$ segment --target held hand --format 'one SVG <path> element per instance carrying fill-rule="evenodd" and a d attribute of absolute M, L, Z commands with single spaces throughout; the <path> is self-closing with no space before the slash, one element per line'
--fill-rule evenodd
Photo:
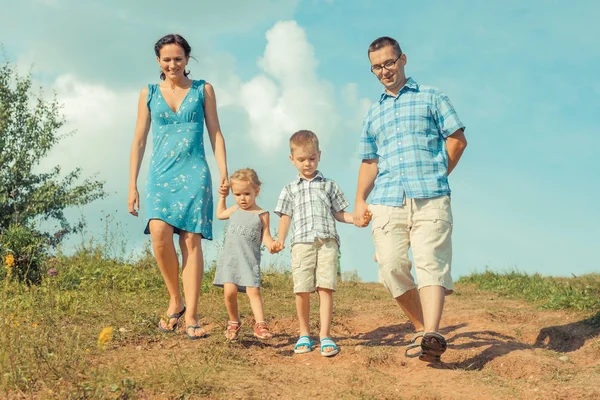
<path fill-rule="evenodd" d="M 219 191 L 220 195 L 224 196 L 226 197 L 229 193 L 230 185 L 227 176 L 221 176 L 220 181 Z"/>
<path fill-rule="evenodd" d="M 354 225 L 358 227 L 364 227 L 368 225 L 368 222 L 365 222 L 366 220 L 367 213 L 371 213 L 368 210 L 368 204 L 364 201 L 357 202 L 354 209 L 353 215 Z M 369 220 L 370 222 L 370 217 Z"/>
<path fill-rule="evenodd" d="M 275 254 L 279 252 L 285 248 L 284 244 L 281 241 L 277 240 L 272 243 L 270 251 L 271 254 Z"/>
<path fill-rule="evenodd" d="M 226 197 L 227 197 L 229 193 L 229 189 L 228 188 L 221 185 L 218 190 L 220 196 L 225 198 Z"/>
<path fill-rule="evenodd" d="M 139 204 L 139 194 L 137 188 L 130 188 L 129 190 L 128 201 L 128 212 L 134 216 L 138 216 Z"/>
<path fill-rule="evenodd" d="M 367 210 L 363 218 L 365 227 L 366 225 L 367 227 L 372 219 L 372 215 L 371 211 Z"/>

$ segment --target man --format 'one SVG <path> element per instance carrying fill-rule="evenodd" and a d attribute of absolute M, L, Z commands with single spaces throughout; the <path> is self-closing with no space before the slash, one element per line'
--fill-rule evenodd
<path fill-rule="evenodd" d="M 362 160 L 359 173 L 354 213 L 355 226 L 366 226 L 363 217 L 368 208 L 372 213 L 372 232 L 379 269 L 379 277 L 413 324 L 417 332 L 406 351 L 406 355 L 430 362 L 439 361 L 447 346 L 445 338 L 438 333 L 445 297 L 453 292 L 451 273 L 452 250 L 451 245 L 452 217 L 448 176 L 456 166 L 467 144 L 464 134 L 464 127 L 446 95 L 438 89 L 421 85 L 405 75 L 406 58 L 397 41 L 389 37 L 382 37 L 375 40 L 368 49 L 372 72 L 385 87 L 379 100 L 369 109 L 364 121 L 359 154 Z M 418 287 L 411 273 L 412 266 L 407 253 L 412 248 Z M 365 202 L 371 194 L 370 205 Z"/>

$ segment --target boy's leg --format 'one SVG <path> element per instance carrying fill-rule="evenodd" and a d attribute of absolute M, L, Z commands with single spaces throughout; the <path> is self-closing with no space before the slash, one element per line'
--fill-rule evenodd
<path fill-rule="evenodd" d="M 310 293 L 305 292 L 303 293 L 296 293 L 296 303 L 297 315 L 299 320 L 299 324 L 300 336 L 310 336 L 310 326 L 309 322 L 310 314 Z"/>
<path fill-rule="evenodd" d="M 314 243 L 297 243 L 293 245 L 291 253 L 292 259 L 291 266 L 294 285 L 294 291 L 296 295 L 296 307 L 299 324 L 300 336 L 310 336 L 310 330 L 309 320 L 310 316 L 310 293 L 315 292 L 315 272 L 317 252 Z M 298 346 L 295 350 L 303 351 L 309 348 L 306 346 Z"/>
<path fill-rule="evenodd" d="M 443 196 L 431 199 L 413 199 L 413 226 L 411 230 L 411 239 L 413 251 L 413 258 L 415 263 L 419 285 L 419 294 L 423 311 L 425 332 L 438 332 L 446 294 L 452 294 L 453 288 L 451 273 L 452 248 L 451 244 L 452 222 L 452 215 L 449 196 Z"/>
<path fill-rule="evenodd" d="M 373 215 L 372 222 L 372 235 L 375 247 L 377 260 L 379 264 L 379 279 L 389 291 L 417 331 L 422 331 L 424 326 L 420 297 L 410 271 L 412 267 L 408 254 L 410 243 L 410 230 L 408 214 L 406 207 L 394 207 L 382 205 L 370 205 L 369 208 Z"/>
<path fill-rule="evenodd" d="M 333 290 L 318 287 L 317 290 L 319 295 L 320 305 L 320 338 L 331 338 L 331 331 L 330 331 L 332 319 L 333 307 Z"/>
<path fill-rule="evenodd" d="M 229 319 L 231 321 L 240 322 L 237 299 L 238 293 L 237 285 L 230 283 L 224 283 L 224 297 L 226 309 L 228 313 Z"/>
<path fill-rule="evenodd" d="M 265 321 L 263 300 L 261 295 L 260 288 L 256 287 L 246 287 L 246 292 L 248 296 L 253 314 L 256 322 L 263 322 Z"/>
<path fill-rule="evenodd" d="M 317 257 L 316 278 L 316 283 L 320 301 L 320 339 L 331 338 L 331 326 L 333 310 L 333 294 L 337 288 L 337 280 L 338 260 L 339 247 L 336 240 L 332 239 L 328 239 L 319 241 Z M 324 352 L 331 352 L 337 350 L 332 346 L 328 346 L 323 349 Z"/>

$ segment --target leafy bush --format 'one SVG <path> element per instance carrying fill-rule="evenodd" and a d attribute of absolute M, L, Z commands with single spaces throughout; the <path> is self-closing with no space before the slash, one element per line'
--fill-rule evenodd
<path fill-rule="evenodd" d="M 39 283 L 45 271 L 43 271 L 44 262 L 47 257 L 47 244 L 46 239 L 35 230 L 24 225 L 13 224 L 0 234 L 0 254 L 2 258 L 3 266 L 1 276 L 4 279 L 11 280 L 15 279 L 19 281 L 29 284 Z"/>

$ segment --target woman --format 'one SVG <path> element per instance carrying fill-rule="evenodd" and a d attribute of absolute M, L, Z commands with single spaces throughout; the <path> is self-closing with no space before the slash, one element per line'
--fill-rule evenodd
<path fill-rule="evenodd" d="M 138 104 L 138 117 L 131 151 L 128 207 L 131 214 L 137 217 L 140 204 L 137 186 L 137 178 L 144 153 L 151 122 L 153 129 L 153 147 L 146 189 L 148 223 L 144 232 L 151 235 L 155 257 L 170 296 L 166 319 L 159 322 L 158 328 L 168 333 L 177 330 L 179 318 L 185 315 L 186 334 L 189 339 L 197 339 L 206 335 L 204 329 L 198 325 L 197 309 L 203 272 L 202 238 L 212 240 L 213 203 L 210 171 L 205 158 L 203 140 L 203 125 L 205 121 L 220 175 L 220 189 L 228 191 L 225 143 L 219 126 L 214 89 L 208 82 L 189 79 L 185 68 L 190 58 L 191 48 L 184 38 L 174 33 L 163 37 L 155 45 L 154 49 L 161 72 L 160 77 L 163 82 L 149 86 L 141 91 Z M 179 234 L 179 244 L 182 255 L 182 278 L 185 303 L 180 290 L 178 260 L 173 239 L 173 233 Z"/>

